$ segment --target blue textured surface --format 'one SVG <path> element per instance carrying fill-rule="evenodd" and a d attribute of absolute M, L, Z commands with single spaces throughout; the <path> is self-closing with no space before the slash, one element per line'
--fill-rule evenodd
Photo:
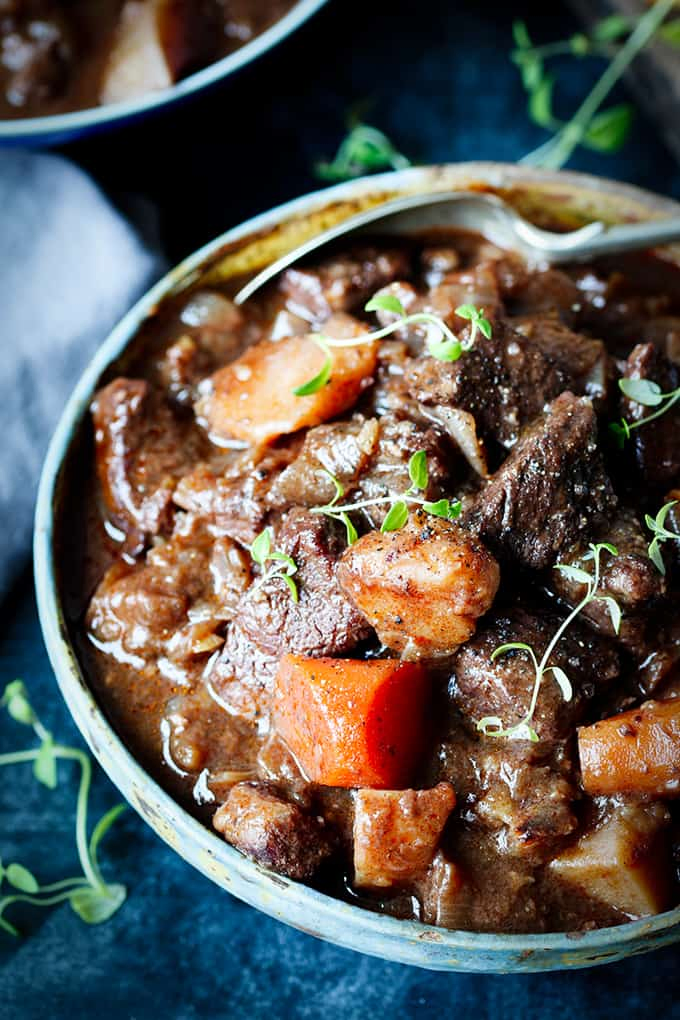
<path fill-rule="evenodd" d="M 350 1020 L 393 1010 L 406 1017 L 470 1009 L 480 1016 L 558 1017 L 562 1015 L 648 1017 L 652 1011 L 680 1017 L 677 949 L 588 972 L 525 977 L 490 977 L 432 974 L 363 957 L 324 944 L 274 922 L 229 897 L 185 865 L 130 812 L 108 836 L 104 856 L 108 873 L 130 886 L 130 898 L 118 915 L 104 927 L 86 928 L 65 906 L 49 913 L 28 912 L 19 919 L 31 936 L 18 945 L 0 936 L 0 1017 L 147 1017 L 160 1013 L 175 1020 L 208 1017 L 319 1017 L 330 1013 Z M 507 58 L 510 19 L 504 5 L 452 4 L 445 0 L 417 6 L 429 16 L 427 26 L 413 24 L 411 0 L 376 0 L 358 28 L 352 17 L 370 6 L 353 0 L 339 0 L 281 50 L 230 85 L 166 118 L 69 149 L 70 154 L 90 169 L 117 199 L 139 192 L 159 205 L 164 240 L 173 260 L 250 214 L 315 186 L 310 163 L 333 152 L 347 106 L 370 95 L 376 100 L 370 118 L 388 130 L 403 150 L 423 162 L 480 158 L 515 159 L 544 137 L 525 120 L 522 92 Z M 61 877 L 76 865 L 72 829 L 75 788 L 64 769 L 62 785 L 52 793 L 36 787 L 27 770 L 5 771 L 0 796 L 0 852 L 5 860 L 20 859 L 46 880 Z M 46 722 L 62 740 L 80 742 L 53 682 L 42 645 L 28 575 L 4 608 L 0 647 L 0 677 L 24 676 Z M 639 183 L 678 197 L 680 173 L 641 118 L 628 148 L 615 159 L 579 154 L 572 166 Z M 573 25 L 568 17 L 540 14 L 538 4 L 518 3 L 513 9 L 528 16 L 538 35 L 553 36 Z M 101 774 L 96 775 L 93 801 L 98 812 L 113 803 L 117 794 Z M 0 718 L 0 747 L 4 750 L 24 742 L 25 730 Z M 566 86 L 577 95 L 585 69 L 570 72 Z"/>

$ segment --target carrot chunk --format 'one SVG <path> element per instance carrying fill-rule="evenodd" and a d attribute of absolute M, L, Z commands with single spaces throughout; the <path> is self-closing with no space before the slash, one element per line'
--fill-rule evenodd
<path fill-rule="evenodd" d="M 197 404 L 197 414 L 204 419 L 210 432 L 218 437 L 239 439 L 254 444 L 264 444 L 305 427 L 318 425 L 353 406 L 376 367 L 378 344 L 370 343 L 355 347 L 333 349 L 330 379 L 318 391 L 306 396 L 295 396 L 294 390 L 321 372 L 327 356 L 309 336 L 294 336 L 277 341 L 263 340 L 249 348 L 236 360 L 217 371 L 211 378 L 212 390 Z M 359 322 L 342 322 L 334 327 L 334 336 L 359 335 L 363 332 Z"/>
<path fill-rule="evenodd" d="M 665 701 L 648 701 L 638 708 L 606 719 L 578 730 L 578 736 L 583 788 L 591 796 L 621 793 L 643 794 L 663 797 L 680 795 L 680 697 Z"/>
<path fill-rule="evenodd" d="M 286 742 L 309 780 L 320 784 L 341 787 L 404 788 L 409 782 L 426 738 L 426 712 L 429 689 L 428 675 L 420 665 L 387 659 L 366 661 L 285 655 L 281 662 L 276 680 L 273 701 L 273 725 Z"/>

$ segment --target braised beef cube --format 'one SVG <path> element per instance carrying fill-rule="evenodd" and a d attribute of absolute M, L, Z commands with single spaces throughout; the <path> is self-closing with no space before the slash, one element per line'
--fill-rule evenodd
<path fill-rule="evenodd" d="M 275 547 L 293 558 L 298 568 L 295 578 L 299 592 L 299 601 L 295 602 L 288 587 L 280 577 L 249 588 L 239 603 L 237 616 L 229 628 L 225 646 L 211 673 L 210 681 L 222 699 L 235 713 L 256 719 L 267 712 L 269 694 L 279 660 L 285 652 L 313 656 L 336 656 L 345 654 L 370 635 L 371 631 L 364 618 L 343 594 L 335 575 L 336 562 L 344 546 L 344 531 L 332 522 L 301 509 L 295 509 L 288 513 L 275 534 Z"/>
<path fill-rule="evenodd" d="M 376 448 L 379 432 L 378 422 L 374 419 L 367 419 L 357 414 L 349 421 L 317 426 L 308 431 L 298 457 L 276 479 L 269 493 L 268 500 L 272 507 L 309 506 L 322 506 L 330 502 L 336 495 L 336 489 L 329 475 L 334 476 L 348 494 L 355 488 L 361 473 L 366 467 Z"/>
<path fill-rule="evenodd" d="M 190 422 L 182 422 L 145 381 L 118 378 L 98 392 L 92 405 L 92 412 L 95 429 L 96 463 L 104 500 L 112 523 L 125 534 L 125 551 L 137 555 L 150 537 L 170 528 L 173 514 L 173 493 L 178 480 L 200 456 L 204 449 L 203 441 Z"/>
<path fill-rule="evenodd" d="M 405 252 L 397 249 L 378 250 L 372 247 L 365 247 L 348 254 L 329 258 L 314 268 L 289 268 L 282 274 L 280 286 L 288 298 L 289 308 L 309 321 L 322 323 L 334 313 L 357 311 L 377 290 L 396 278 L 408 275 L 410 262 Z"/>
<path fill-rule="evenodd" d="M 633 430 L 630 442 L 633 448 L 636 467 L 643 483 L 656 489 L 674 483 L 680 479 L 680 401 L 657 419 Z M 664 394 L 680 388 L 680 367 L 672 363 L 650 343 L 637 345 L 629 356 L 624 374 L 624 378 L 649 380 L 658 384 Z M 631 424 L 638 422 L 652 414 L 657 408 L 647 406 L 623 396 L 621 400 L 621 411 L 624 418 Z"/>
<path fill-rule="evenodd" d="M 213 816 L 213 826 L 228 842 L 257 863 L 291 879 L 302 880 L 311 878 L 333 850 L 332 840 L 321 819 L 306 814 L 300 807 L 281 798 L 265 786 L 247 783 L 240 783 L 232 788 L 224 804 L 220 806 Z"/>
<path fill-rule="evenodd" d="M 680 365 L 680 317 L 667 315 L 649 319 L 642 324 L 642 340 L 646 343 L 651 343 L 669 360 Z"/>
<path fill-rule="evenodd" d="M 541 314 L 513 320 L 513 327 L 533 341 L 547 357 L 560 367 L 570 380 L 570 387 L 575 393 L 589 396 L 598 406 L 605 402 L 612 384 L 614 375 L 613 363 L 601 341 L 574 332 L 554 314 Z"/>
<path fill-rule="evenodd" d="M 577 820 L 572 808 L 578 793 L 569 778 L 542 760 L 534 745 L 528 752 L 525 746 L 500 746 L 492 739 L 484 742 L 489 745 L 487 752 L 478 754 L 477 762 L 483 793 L 474 806 L 474 814 L 482 824 L 499 833 L 498 846 L 502 853 L 536 861 L 546 860 L 577 829 Z"/>
<path fill-rule="evenodd" d="M 556 399 L 539 419 L 527 428 L 505 462 L 482 490 L 474 503 L 461 520 L 484 539 L 500 558 L 518 563 L 527 568 L 541 569 L 552 565 L 563 551 L 586 530 L 600 526 L 616 505 L 616 497 L 605 471 L 602 457 L 597 445 L 597 421 L 590 401 L 567 392 Z"/>
<path fill-rule="evenodd" d="M 263 528 L 269 509 L 269 492 L 276 479 L 295 457 L 296 445 L 291 443 L 288 448 L 273 448 L 257 454 L 245 453 L 234 460 L 222 471 L 212 463 L 200 463 L 180 481 L 174 494 L 176 504 L 209 522 L 216 532 L 249 545 Z"/>
<path fill-rule="evenodd" d="M 628 508 L 619 508 L 615 515 L 591 536 L 593 542 L 608 542 L 618 550 L 618 556 L 613 556 L 605 550 L 602 554 L 599 590 L 603 596 L 610 596 L 615 599 L 623 613 L 623 624 L 627 623 L 628 616 L 646 610 L 666 593 L 666 581 L 648 557 L 649 537 L 644 535 L 635 512 Z M 582 600 L 586 592 L 586 585 L 558 570 L 553 570 L 550 581 L 551 588 L 569 605 L 574 606 Z M 607 604 L 595 599 L 584 608 L 581 616 L 593 623 L 598 630 L 614 636 L 615 631 Z M 592 560 L 583 558 L 589 553 L 588 546 L 581 540 L 562 555 L 560 562 L 592 574 Z"/>
<path fill-rule="evenodd" d="M 531 269 L 521 257 L 510 253 L 506 253 L 496 264 L 497 276 L 502 295 L 509 312 L 514 315 L 557 315 L 564 323 L 571 324 L 579 309 L 582 296 L 577 285 L 565 272 L 553 268 L 541 270 Z"/>
<path fill-rule="evenodd" d="M 552 614 L 532 614 L 518 609 L 488 619 L 482 623 L 475 636 L 459 649 L 453 662 L 451 689 L 455 703 L 472 729 L 480 719 L 491 716 L 500 717 L 505 729 L 520 723 L 528 713 L 535 681 L 535 670 L 527 651 L 512 650 L 492 660 L 495 649 L 510 642 L 520 642 L 530 645 L 539 661 L 561 622 L 560 618 Z M 566 739 L 581 719 L 589 701 L 598 690 L 605 689 L 619 674 L 619 661 L 614 647 L 577 623 L 569 628 L 550 657 L 550 664 L 563 669 L 572 684 L 573 696 L 568 702 L 550 672 L 544 676 L 531 725 L 543 742 Z"/>
<path fill-rule="evenodd" d="M 2 34 L 0 50 L 0 72 L 4 71 L 7 75 L 4 92 L 8 102 L 16 108 L 36 106 L 60 95 L 65 91 L 72 73 L 76 52 L 73 35 L 66 15 L 50 4 L 44 11 L 37 5 L 23 5 L 11 6 L 8 11 L 0 10 Z"/>
<path fill-rule="evenodd" d="M 490 340 L 478 333 L 472 349 L 456 362 L 441 361 L 429 356 L 413 359 L 406 367 L 404 378 L 407 390 L 419 401 L 428 406 L 450 406 L 469 412 L 474 416 L 479 431 L 484 438 L 492 438 L 508 448 L 513 446 L 523 425 L 535 418 L 549 401 L 569 387 L 571 377 L 553 358 L 543 353 L 539 346 L 506 324 L 496 323 Z"/>
<path fill-rule="evenodd" d="M 445 245 L 432 245 L 423 249 L 420 255 L 421 270 L 426 285 L 431 288 L 441 283 L 448 275 L 457 271 L 460 264 L 460 256 L 458 252 L 453 246 Z"/>

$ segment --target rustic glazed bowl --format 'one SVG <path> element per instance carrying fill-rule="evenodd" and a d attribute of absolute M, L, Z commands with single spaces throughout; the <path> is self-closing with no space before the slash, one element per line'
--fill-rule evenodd
<path fill-rule="evenodd" d="M 87 409 L 101 375 L 122 353 L 143 322 L 156 311 L 165 298 L 196 282 L 214 282 L 256 271 L 320 231 L 364 209 L 401 195 L 481 187 L 499 194 L 534 221 L 576 225 L 597 218 L 612 222 L 640 220 L 680 213 L 679 205 L 629 186 L 574 173 L 552 173 L 493 163 L 471 163 L 448 166 L 419 168 L 359 180 L 300 198 L 247 222 L 215 240 L 172 271 L 133 308 L 103 344 L 84 373 L 66 407 L 50 447 L 41 479 L 35 526 L 35 570 L 40 619 L 52 666 L 70 711 L 100 764 L 137 812 L 183 858 L 229 892 L 279 920 L 334 943 L 389 960 L 439 970 L 486 972 L 522 972 L 584 967 L 612 961 L 680 941 L 680 909 L 608 929 L 575 934 L 504 935 L 451 931 L 383 916 L 340 901 L 267 871 L 241 855 L 177 804 L 138 764 L 111 725 L 90 691 L 68 634 L 55 536 L 63 515 L 67 462 L 83 430 L 89 428 Z M 680 250 L 665 249 L 668 257 L 680 263 Z"/>
<path fill-rule="evenodd" d="M 143 117 L 187 98 L 233 74 L 284 40 L 327 2 L 327 0 L 299 0 L 290 11 L 266 30 L 232 53 L 185 78 L 169 88 L 154 92 L 150 92 L 131 100 L 56 115 L 26 118 L 0 119 L 0 147 L 19 145 L 36 148 L 64 143 L 86 135 L 112 128 Z"/>

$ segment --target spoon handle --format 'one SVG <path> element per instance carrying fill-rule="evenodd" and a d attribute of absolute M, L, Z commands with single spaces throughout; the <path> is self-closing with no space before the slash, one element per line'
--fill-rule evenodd
<path fill-rule="evenodd" d="M 556 250 L 547 251 L 537 238 L 531 238 L 536 248 L 543 249 L 548 260 L 552 262 L 585 261 L 599 256 L 655 247 L 680 240 L 680 217 L 671 217 L 666 219 L 607 227 L 600 225 L 600 230 L 594 232 L 589 236 L 584 236 L 583 231 L 576 231 L 571 235 L 563 235 L 564 243 Z"/>

